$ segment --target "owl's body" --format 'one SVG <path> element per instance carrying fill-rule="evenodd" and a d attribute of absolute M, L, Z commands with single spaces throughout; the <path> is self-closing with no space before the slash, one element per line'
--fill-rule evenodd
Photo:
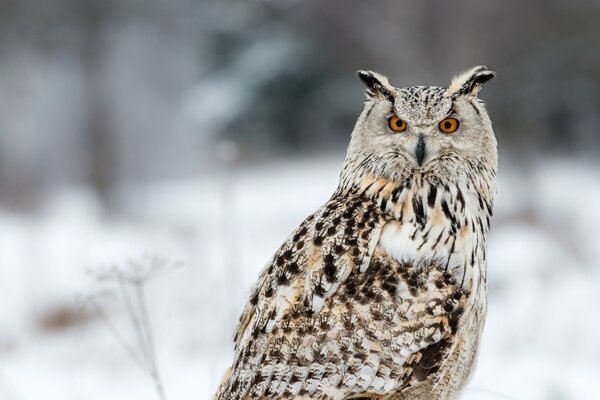
<path fill-rule="evenodd" d="M 354 129 L 337 191 L 323 207 L 306 219 L 277 252 L 258 280 L 235 333 L 235 360 L 225 376 L 216 396 L 218 400 L 249 399 L 455 399 L 473 370 L 486 312 L 486 238 L 492 209 L 497 161 L 495 139 L 484 105 L 475 97 L 482 84 L 494 74 L 479 66 L 456 78 L 448 88 L 427 87 L 393 88 L 385 77 L 368 71 L 359 74 L 368 86 L 366 106 Z M 442 133 L 440 122 L 450 118 L 461 124 L 452 134 Z M 403 121 L 404 130 L 390 123 L 392 117 Z"/>

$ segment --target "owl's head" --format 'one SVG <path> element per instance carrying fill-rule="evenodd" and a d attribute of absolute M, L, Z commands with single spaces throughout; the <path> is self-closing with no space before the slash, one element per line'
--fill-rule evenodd
<path fill-rule="evenodd" d="M 482 66 L 477 66 L 455 77 L 447 87 L 424 86 L 393 87 L 385 76 L 371 71 L 359 71 L 358 76 L 367 85 L 365 106 L 353 131 L 344 168 L 345 173 L 360 174 L 367 173 L 392 179 L 400 179 L 419 173 L 434 175 L 454 175 L 464 173 L 461 169 L 484 163 L 495 172 L 497 162 L 496 143 L 490 120 L 483 103 L 477 96 L 484 83 L 494 77 L 495 73 Z"/>

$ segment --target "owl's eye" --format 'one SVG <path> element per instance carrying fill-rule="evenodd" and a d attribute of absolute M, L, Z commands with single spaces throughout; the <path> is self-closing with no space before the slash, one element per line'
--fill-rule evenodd
<path fill-rule="evenodd" d="M 459 121 L 455 118 L 446 118 L 440 122 L 438 126 L 440 130 L 441 131 L 448 134 L 453 133 L 458 129 L 459 125 Z"/>
<path fill-rule="evenodd" d="M 396 132 L 401 132 L 406 130 L 407 129 L 407 125 L 405 121 L 400 119 L 397 116 L 393 116 L 389 118 L 388 122 L 389 128 Z"/>

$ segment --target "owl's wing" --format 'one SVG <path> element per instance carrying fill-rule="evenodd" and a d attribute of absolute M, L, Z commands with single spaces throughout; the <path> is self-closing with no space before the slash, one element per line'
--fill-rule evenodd
<path fill-rule="evenodd" d="M 444 309 L 449 291 L 437 297 L 416 289 L 422 276 L 409 266 L 399 264 L 387 256 L 378 246 L 381 231 L 389 218 L 376 202 L 361 196 L 334 196 L 328 203 L 304 221 L 282 246 L 262 273 L 245 308 L 234 336 L 236 346 L 234 362 L 217 392 L 217 399 L 245 399 L 311 397 L 316 395 L 340 399 L 341 393 L 382 392 L 408 386 L 423 379 L 438 366 L 451 328 Z M 427 285 L 447 286 L 439 277 L 433 276 Z M 397 301 L 406 292 L 406 301 Z"/>
<path fill-rule="evenodd" d="M 382 211 L 371 200 L 360 197 L 335 196 L 315 213 L 307 218 L 292 234 L 276 253 L 272 260 L 262 272 L 242 315 L 234 337 L 237 350 L 244 346 L 251 336 L 257 336 L 262 333 L 269 333 L 286 313 L 294 312 L 311 315 L 318 314 L 325 301 L 335 293 L 339 286 L 355 270 L 363 271 L 368 267 L 371 257 L 378 242 L 381 229 L 386 220 Z"/>

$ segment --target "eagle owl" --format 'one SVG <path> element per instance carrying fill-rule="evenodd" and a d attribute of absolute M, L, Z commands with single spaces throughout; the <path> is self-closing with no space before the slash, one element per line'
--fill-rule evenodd
<path fill-rule="evenodd" d="M 216 399 L 455 399 L 473 371 L 486 312 L 486 240 L 494 200 L 497 163 L 496 139 L 483 102 L 476 97 L 483 84 L 496 75 L 484 66 L 477 66 L 454 78 L 448 87 L 420 86 L 398 88 L 391 85 L 385 76 L 369 71 L 359 71 L 359 78 L 367 85 L 365 106 L 353 130 L 338 187 L 332 197 L 291 234 L 262 272 L 245 307 L 234 335 L 235 357 L 216 394 Z"/>

